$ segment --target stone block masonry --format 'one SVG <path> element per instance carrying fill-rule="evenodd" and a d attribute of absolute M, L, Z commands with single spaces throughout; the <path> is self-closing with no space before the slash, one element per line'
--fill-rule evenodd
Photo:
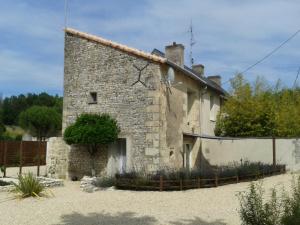
<path fill-rule="evenodd" d="M 105 45 L 88 40 L 66 32 L 65 41 L 64 95 L 63 118 L 63 130 L 69 125 L 73 123 L 80 114 L 85 113 L 107 113 L 116 118 L 121 129 L 121 135 L 125 137 L 130 137 L 131 149 L 127 149 L 127 170 L 132 169 L 149 168 L 149 170 L 154 170 L 159 168 L 159 134 L 160 86 L 161 73 L 159 64 L 127 53 Z M 69 174 L 77 174 L 81 171 L 85 172 L 86 170 L 84 161 L 90 161 L 89 156 L 74 147 L 66 148 L 70 155 L 65 159 L 69 161 L 67 166 L 56 165 L 56 171 L 62 171 L 66 170 Z M 102 151 L 102 156 L 99 156 L 100 161 L 97 168 L 99 168 L 98 174 L 102 173 L 105 169 L 105 163 L 107 160 L 107 153 Z M 91 92 L 96 93 L 96 102 L 90 104 Z M 141 73 L 140 82 L 135 83 L 139 77 L 139 72 L 136 68 L 142 68 L 148 65 Z M 65 160 L 62 156 L 61 163 Z M 84 176 L 81 172 L 79 175 Z"/>

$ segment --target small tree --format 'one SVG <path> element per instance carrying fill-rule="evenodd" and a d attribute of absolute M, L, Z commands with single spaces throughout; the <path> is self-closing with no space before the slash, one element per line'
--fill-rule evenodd
<path fill-rule="evenodd" d="M 96 175 L 95 174 L 95 163 L 94 161 L 95 155 L 101 145 L 106 145 L 113 142 L 117 139 L 120 130 L 117 124 L 117 121 L 107 114 L 99 114 L 101 115 L 93 114 L 83 114 L 78 117 L 75 123 L 66 128 L 64 135 L 64 140 L 69 144 L 83 144 L 88 146 L 87 150 L 88 150 L 91 158 L 92 176 Z"/>
<path fill-rule="evenodd" d="M 20 114 L 19 119 L 19 123 L 21 127 L 29 131 L 31 135 L 36 136 L 39 140 L 43 140 L 48 137 L 55 134 L 60 131 L 61 127 L 61 115 L 53 108 L 48 107 L 44 106 L 33 106 Z"/>

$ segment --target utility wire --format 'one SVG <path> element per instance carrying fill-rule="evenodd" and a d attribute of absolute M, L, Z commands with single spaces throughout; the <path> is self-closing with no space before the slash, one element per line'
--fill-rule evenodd
<path fill-rule="evenodd" d="M 242 74 L 248 71 L 254 67 L 259 64 L 272 55 L 276 52 L 287 43 L 291 40 L 299 33 L 300 33 L 300 29 L 298 30 L 287 39 L 274 49 L 261 59 L 259 60 L 255 63 L 250 66 L 240 73 L 242 73 Z M 222 85 L 227 83 L 231 81 L 231 79 L 228 80 L 222 83 Z"/>
<path fill-rule="evenodd" d="M 299 78 L 300 70 L 300 66 L 299 68 L 294 82 L 293 87 L 294 89 L 296 87 L 298 76 Z"/>

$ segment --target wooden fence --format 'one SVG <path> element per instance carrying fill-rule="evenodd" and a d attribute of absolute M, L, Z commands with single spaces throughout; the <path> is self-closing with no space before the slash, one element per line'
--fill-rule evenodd
<path fill-rule="evenodd" d="M 40 165 L 46 165 L 46 154 L 47 142 L 29 141 L 0 141 L 0 166 L 3 166 L 4 170 L 4 176 L 6 176 L 6 167 L 19 167 L 19 173 L 22 174 L 22 167 L 31 166 L 37 166 L 37 175 L 39 176 L 40 169 Z"/>
<path fill-rule="evenodd" d="M 133 190 L 145 190 L 162 191 L 179 190 L 183 190 L 199 188 L 207 188 L 236 183 L 255 180 L 266 177 L 285 173 L 286 171 L 285 167 L 280 169 L 274 169 L 266 173 L 259 173 L 246 175 L 242 176 L 222 177 L 218 177 L 217 175 L 213 178 L 203 178 L 199 177 L 192 179 L 175 179 L 177 180 L 164 179 L 163 176 L 160 176 L 159 179 L 147 179 L 125 178 L 116 178 L 116 187 L 120 189 Z"/>

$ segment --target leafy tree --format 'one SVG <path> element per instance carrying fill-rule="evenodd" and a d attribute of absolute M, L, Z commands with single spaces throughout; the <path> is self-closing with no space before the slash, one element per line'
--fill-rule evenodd
<path fill-rule="evenodd" d="M 279 81 L 274 88 L 269 87 L 265 80 L 261 78 L 258 78 L 253 85 L 246 81 L 240 73 L 231 81 L 231 90 L 227 100 L 222 108 L 217 121 L 215 132 L 216 136 L 261 136 L 259 137 L 268 136 L 293 137 L 300 135 L 300 89 L 281 89 Z"/>
<path fill-rule="evenodd" d="M 56 96 L 52 96 L 46 93 L 34 94 L 30 93 L 26 95 L 22 94 L 17 96 L 6 97 L 8 98 L 3 99 L 0 112 L 2 118 L 5 125 L 18 125 L 19 118 L 19 114 L 29 108 L 35 105 L 41 106 L 54 107 L 57 111 L 57 112 L 61 114 L 62 112 L 62 98 L 57 95 Z"/>
<path fill-rule="evenodd" d="M 44 106 L 32 106 L 32 107 L 28 109 L 20 114 L 19 123 L 21 127 L 29 131 L 31 135 L 36 136 L 39 140 L 43 140 L 46 138 L 56 134 L 60 131 L 61 127 L 61 116 L 55 109 Z"/>
<path fill-rule="evenodd" d="M 91 159 L 92 175 L 95 176 L 95 164 L 94 159 L 97 152 L 100 146 L 106 145 L 113 142 L 117 139 L 120 130 L 117 124 L 117 121 L 107 114 L 103 114 L 99 115 L 95 114 L 83 114 L 78 117 L 75 123 L 66 128 L 64 135 L 64 139 L 69 145 L 76 144 L 81 144 L 89 146 L 87 149 L 90 155 Z"/>

